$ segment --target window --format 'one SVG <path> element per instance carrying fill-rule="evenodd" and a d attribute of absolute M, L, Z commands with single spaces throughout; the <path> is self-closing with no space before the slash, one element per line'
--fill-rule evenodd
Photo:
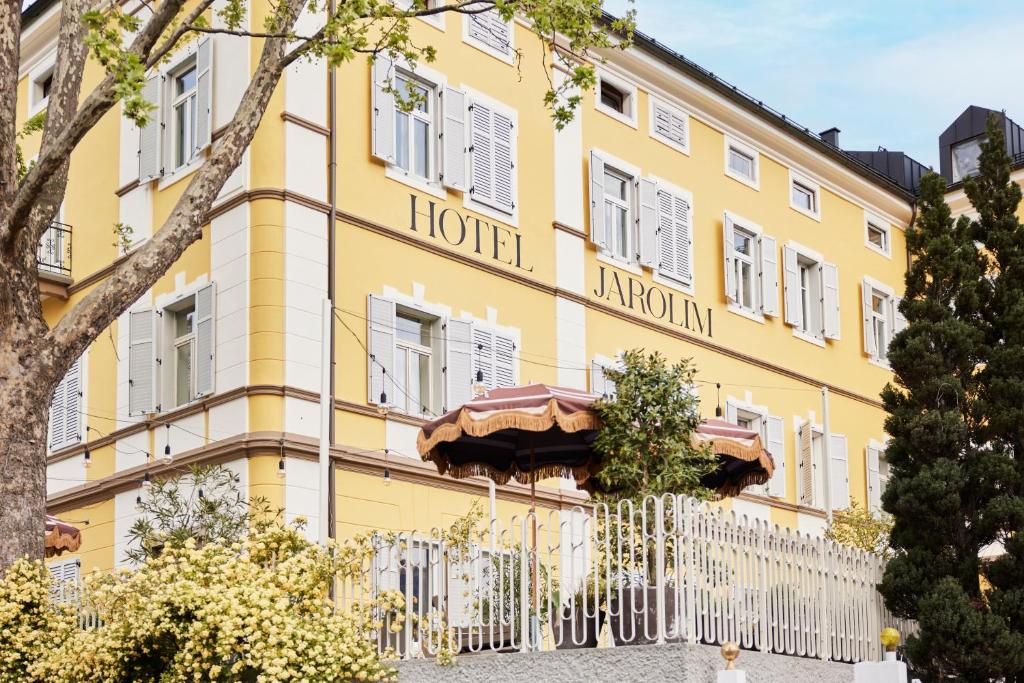
<path fill-rule="evenodd" d="M 54 52 L 37 64 L 29 73 L 28 77 L 29 85 L 28 92 L 29 102 L 28 115 L 32 116 L 46 108 L 54 81 L 56 55 Z"/>
<path fill-rule="evenodd" d="M 865 215 L 865 242 L 867 247 L 876 251 L 888 257 L 891 256 L 890 227 L 887 222 L 879 218 Z"/>
<path fill-rule="evenodd" d="M 497 219 L 507 221 L 516 217 L 516 157 L 517 113 L 481 95 L 474 95 L 470 100 L 468 121 L 470 145 L 469 154 L 469 207 L 482 211 L 495 210 Z"/>
<path fill-rule="evenodd" d="M 726 211 L 723 221 L 723 242 L 725 254 L 725 290 L 730 310 L 761 320 L 763 315 L 776 316 L 778 312 L 776 243 L 775 238 L 762 234 L 761 227 Z"/>
<path fill-rule="evenodd" d="M 650 135 L 656 139 L 685 154 L 689 154 L 689 116 L 680 110 L 659 100 L 650 97 Z"/>
<path fill-rule="evenodd" d="M 598 76 L 597 92 L 595 106 L 597 110 L 633 127 L 637 127 L 636 116 L 636 100 L 637 94 L 636 87 L 623 80 L 602 71 Z"/>
<path fill-rule="evenodd" d="M 436 137 L 433 111 L 435 107 L 433 87 L 410 76 L 400 72 L 395 77 L 395 88 L 406 102 L 411 103 L 411 110 L 407 111 L 397 107 L 395 113 L 395 166 L 404 171 L 424 180 L 430 180 L 435 178 L 433 157 Z"/>
<path fill-rule="evenodd" d="M 72 604 L 77 600 L 80 577 L 80 560 L 76 558 L 47 564 L 47 568 L 50 574 L 51 582 L 51 600 L 56 603 Z"/>
<path fill-rule="evenodd" d="M 487 11 L 470 14 L 463 16 L 464 40 L 468 43 L 508 63 L 512 63 L 514 52 L 513 47 L 514 21 L 505 21 L 496 10 L 492 9 Z"/>
<path fill-rule="evenodd" d="M 630 246 L 631 240 L 632 222 L 631 200 L 633 182 L 631 178 L 614 169 L 606 167 L 604 175 L 604 195 L 603 199 L 606 228 L 608 232 L 608 243 L 610 252 L 617 257 L 628 261 L 631 256 Z"/>
<path fill-rule="evenodd" d="M 49 451 L 55 452 L 71 445 L 79 443 L 83 440 L 83 389 L 84 385 L 82 373 L 83 359 L 79 358 L 74 361 L 55 389 L 49 408 Z"/>
<path fill-rule="evenodd" d="M 148 122 L 139 132 L 139 181 L 144 182 L 185 169 L 202 156 L 201 152 L 211 143 L 212 61 L 212 46 L 208 37 L 188 50 L 188 55 L 171 65 L 166 71 L 151 74 L 143 85 L 142 96 L 156 107 Z"/>
<path fill-rule="evenodd" d="M 162 411 L 165 406 L 178 407 L 213 393 L 215 366 L 214 325 L 215 285 L 211 283 L 200 287 L 193 293 L 182 297 L 158 311 L 148 308 L 139 309 L 129 313 L 129 415 L 141 415 Z"/>
<path fill-rule="evenodd" d="M 873 441 L 865 448 L 866 460 L 868 509 L 873 512 L 881 510 L 881 498 L 890 478 L 890 467 L 885 458 L 885 447 Z"/>
<path fill-rule="evenodd" d="M 805 421 L 800 427 L 797 434 L 799 446 L 799 465 L 798 488 L 800 505 L 820 507 L 823 494 L 823 473 L 820 465 L 823 451 L 823 434 L 810 423 Z"/>
<path fill-rule="evenodd" d="M 751 147 L 730 138 L 726 138 L 725 147 L 725 174 L 755 189 L 759 189 L 759 153 Z"/>
<path fill-rule="evenodd" d="M 693 258 L 691 218 L 692 212 L 692 194 L 686 191 L 658 181 L 657 186 L 657 221 L 654 238 L 657 251 L 653 266 L 657 275 L 663 276 L 678 285 L 693 286 Z M 641 226 L 641 257 L 646 256 L 646 226 Z"/>
<path fill-rule="evenodd" d="M 816 220 L 820 220 L 820 185 L 790 170 L 790 207 Z"/>
<path fill-rule="evenodd" d="M 797 245 L 790 244 L 783 247 L 785 304 L 785 321 L 794 328 L 794 334 L 809 341 L 822 342 L 826 339 L 838 340 L 840 335 L 838 280 L 838 270 L 835 265 L 824 261 L 820 255 Z"/>
<path fill-rule="evenodd" d="M 980 136 L 958 143 L 951 148 L 952 165 L 952 182 L 958 182 L 978 172 L 982 145 L 984 137 Z"/>
<path fill-rule="evenodd" d="M 888 363 L 888 349 L 894 335 L 906 326 L 905 318 L 899 311 L 900 299 L 895 296 L 892 289 L 866 277 L 862 283 L 862 298 L 864 329 L 864 351 L 874 361 L 884 365 Z"/>
<path fill-rule="evenodd" d="M 591 361 L 590 376 L 590 392 L 608 398 L 614 398 L 617 394 L 617 389 L 614 381 L 607 376 L 607 369 L 619 366 L 618 362 L 603 356 L 597 356 Z"/>
<path fill-rule="evenodd" d="M 605 254 L 621 261 L 631 263 L 639 259 L 636 250 L 639 191 L 639 170 L 598 151 L 592 151 L 590 167 L 591 191 L 591 239 Z M 647 180 L 645 188 L 654 185 Z M 656 198 L 651 200 L 652 208 Z"/>
<path fill-rule="evenodd" d="M 442 309 L 411 302 L 398 302 L 370 294 L 368 301 L 368 401 L 373 404 L 384 405 L 407 414 L 429 416 L 460 406 L 473 398 L 473 386 L 479 376 L 486 388 L 514 386 L 517 380 L 515 358 L 518 346 L 518 333 L 477 322 L 444 317 Z"/>

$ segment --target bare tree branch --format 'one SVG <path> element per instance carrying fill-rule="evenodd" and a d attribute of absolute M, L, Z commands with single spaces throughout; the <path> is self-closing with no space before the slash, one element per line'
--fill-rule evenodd
<path fill-rule="evenodd" d="M 14 140 L 16 135 L 17 98 L 12 95 L 17 92 L 19 70 L 21 14 L 21 0 L 3 0 L 0 4 L 0 84 L 0 92 L 10 93 L 0 101 L 0 140 Z M 1 211 L 8 207 L 18 182 L 17 158 L 15 145 L 4 144 L 0 157 L 0 191 L 4 200 L 0 203 Z M 6 219 L 6 215 L 0 215 L 0 219 Z M 4 234 L 0 226 L 0 238 Z M 0 248 L 4 244 L 0 240 Z"/>

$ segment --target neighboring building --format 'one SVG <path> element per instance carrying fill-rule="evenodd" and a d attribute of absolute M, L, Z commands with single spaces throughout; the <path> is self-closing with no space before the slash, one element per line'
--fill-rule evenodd
<path fill-rule="evenodd" d="M 574 122 L 558 133 L 541 103 L 548 84 L 539 70 L 542 47 L 521 24 L 506 25 L 486 15 L 443 16 L 415 22 L 416 41 L 438 46 L 438 60 L 413 72 L 400 63 L 355 61 L 337 70 L 337 187 L 328 188 L 329 105 L 324 64 L 296 64 L 289 69 L 241 166 L 226 184 L 200 240 L 76 362 L 53 398 L 49 480 L 50 512 L 84 526 L 81 566 L 107 568 L 120 564 L 143 480 L 192 462 L 228 462 L 248 491 L 317 526 L 321 306 L 328 284 L 328 214 L 336 197 L 335 465 L 337 534 L 347 536 L 362 528 L 427 529 L 466 511 L 470 498 L 487 494 L 484 482 L 445 479 L 416 455 L 415 436 L 422 421 L 470 398 L 478 371 L 490 387 L 542 381 L 609 393 L 603 372 L 625 348 L 642 347 L 697 363 L 702 414 L 712 416 L 719 401 L 726 418 L 760 431 L 778 466 L 772 482 L 722 504 L 738 513 L 817 535 L 824 527 L 826 490 L 837 509 L 854 500 L 877 506 L 885 480 L 882 388 L 892 377 L 885 357 L 890 338 L 904 323 L 897 310 L 906 261 L 903 230 L 911 219 L 916 167 L 903 179 L 861 154 L 840 151 L 833 132 L 817 137 L 643 35 L 629 51 L 609 53 Z M 43 307 L 52 322 L 107 274 L 120 255 L 111 234 L 114 223 L 131 225 L 135 242 L 151 236 L 233 113 L 252 68 L 252 47 L 243 39 L 218 34 L 185 47 L 149 78 L 145 92 L 161 105 L 154 123 L 139 131 L 114 112 L 106 117 L 76 150 L 61 221 L 41 247 Z M 31 8 L 22 38 L 20 120 L 44 107 L 55 50 L 58 3 L 42 0 Z M 543 506 L 568 508 L 584 500 L 571 483 L 554 480 L 537 491 Z M 381 84 L 389 78 L 424 95 L 412 112 L 400 112 Z M 830 390 L 831 479 L 823 477 L 822 386 Z M 499 488 L 499 516 L 524 511 L 525 489 Z M 249 21 L 260 27 L 266 6 L 257 2 Z M 39 138 L 24 142 L 29 159 Z M 100 77 L 90 65 L 87 86 Z"/>

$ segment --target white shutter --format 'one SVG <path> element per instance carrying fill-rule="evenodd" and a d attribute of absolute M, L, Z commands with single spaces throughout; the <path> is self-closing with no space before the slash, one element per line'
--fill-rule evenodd
<path fill-rule="evenodd" d="M 785 323 L 801 329 L 803 324 L 798 258 L 796 250 L 787 245 L 783 247 L 785 318 Z"/>
<path fill-rule="evenodd" d="M 368 300 L 368 329 L 367 346 L 369 355 L 367 359 L 368 375 L 368 403 L 380 404 L 382 393 L 386 394 L 387 401 L 390 405 L 396 400 L 393 375 L 395 351 L 396 308 L 395 303 L 370 294 Z"/>
<path fill-rule="evenodd" d="M 77 595 L 80 578 L 80 559 L 75 558 L 47 565 L 51 580 L 51 599 L 58 603 L 68 603 L 74 601 Z"/>
<path fill-rule="evenodd" d="M 845 436 L 832 434 L 831 437 L 829 453 L 830 461 L 830 482 L 831 504 L 833 510 L 842 509 L 849 507 L 849 478 L 847 440 Z"/>
<path fill-rule="evenodd" d="M 445 86 L 441 99 L 443 113 L 442 144 L 442 179 L 444 186 L 464 192 L 467 186 L 466 151 L 466 96 L 461 90 Z"/>
<path fill-rule="evenodd" d="M 210 145 L 212 120 L 211 112 L 212 96 L 212 41 L 208 36 L 200 41 L 197 51 L 197 110 L 196 133 L 196 152 L 203 150 Z"/>
<path fill-rule="evenodd" d="M 726 214 L 723 221 L 723 250 L 725 291 L 727 300 L 731 303 L 736 303 L 736 278 L 734 258 L 734 227 L 732 219 Z"/>
<path fill-rule="evenodd" d="M 834 340 L 840 340 L 840 315 L 839 292 L 839 279 L 837 265 L 830 263 L 824 263 L 822 267 L 823 291 L 823 313 L 824 323 L 823 327 L 824 337 Z"/>
<path fill-rule="evenodd" d="M 675 246 L 674 273 L 679 280 L 685 283 L 692 282 L 692 239 L 691 208 L 688 200 L 680 196 L 673 197 L 674 208 L 673 221 L 672 219 Z"/>
<path fill-rule="evenodd" d="M 784 426 L 784 421 L 781 417 L 768 415 L 767 420 L 767 425 L 766 429 L 767 439 L 766 449 L 772 456 L 775 468 L 772 478 L 768 481 L 768 495 L 775 497 L 785 497 L 786 482 L 785 467 L 786 461 L 785 457 Z"/>
<path fill-rule="evenodd" d="M 482 376 L 482 381 L 486 387 L 493 388 L 495 384 L 494 350 L 495 346 L 495 336 L 493 331 L 475 324 L 472 329 L 472 346 L 473 378 L 475 382 L 478 376 Z"/>
<path fill-rule="evenodd" d="M 656 135 L 684 149 L 687 149 L 688 132 L 687 117 L 668 106 L 656 100 L 652 100 L 653 106 L 653 127 Z"/>
<path fill-rule="evenodd" d="M 62 380 L 65 385 L 64 394 L 64 410 L 65 414 L 64 425 L 65 432 L 63 445 L 65 446 L 83 441 L 82 426 L 82 391 L 81 358 L 74 361 Z"/>
<path fill-rule="evenodd" d="M 874 332 L 872 309 L 873 288 L 866 280 L 862 282 L 862 309 L 864 350 L 866 354 L 873 358 L 877 358 L 879 350 L 877 348 Z"/>
<path fill-rule="evenodd" d="M 614 382 L 608 378 L 605 372 L 606 367 L 595 360 L 591 362 L 590 383 L 590 392 L 612 398 L 616 395 L 616 388 Z"/>
<path fill-rule="evenodd" d="M 61 379 L 54 391 L 51 401 L 49 415 L 49 447 L 51 452 L 61 449 L 65 441 L 66 427 L 65 428 L 66 409 L 65 394 L 67 385 L 66 377 Z"/>
<path fill-rule="evenodd" d="M 161 158 L 162 120 L 162 99 L 161 95 L 163 79 L 161 75 L 155 74 L 147 78 L 142 90 L 142 98 L 156 106 L 151 112 L 149 122 L 139 130 L 139 182 L 144 183 L 162 175 Z"/>
<path fill-rule="evenodd" d="M 494 387 L 511 387 L 516 385 L 515 358 L 516 342 L 514 338 L 499 332 L 494 332 Z"/>
<path fill-rule="evenodd" d="M 494 110 L 492 114 L 493 128 L 493 167 L 494 207 L 511 214 L 515 206 L 515 165 L 514 152 L 516 136 L 514 117 L 508 113 Z"/>
<path fill-rule="evenodd" d="M 598 153 L 591 151 L 589 168 L 590 174 L 590 212 L 591 240 L 599 247 L 604 249 L 608 247 L 608 238 L 605 224 L 604 203 L 604 178 L 605 174 L 604 161 Z"/>
<path fill-rule="evenodd" d="M 778 270 L 777 243 L 774 237 L 766 235 L 760 236 L 761 296 L 761 309 L 763 314 L 769 316 L 777 316 L 779 312 L 778 285 Z"/>
<path fill-rule="evenodd" d="M 203 287 L 196 293 L 195 302 L 196 324 L 196 397 L 206 396 L 213 393 L 214 387 L 215 365 L 215 284 L 211 283 Z"/>
<path fill-rule="evenodd" d="M 892 297 L 893 319 L 893 333 L 895 334 L 900 332 L 906 328 L 908 324 L 907 320 L 903 313 L 900 310 L 900 305 L 902 302 L 902 298 L 898 297 Z"/>
<path fill-rule="evenodd" d="M 395 162 L 394 150 L 395 142 L 394 138 L 395 100 L 393 93 L 388 91 L 393 72 L 393 61 L 381 55 L 377 55 L 372 64 L 372 155 L 388 162 Z"/>
<path fill-rule="evenodd" d="M 468 32 L 469 36 L 477 40 L 503 55 L 507 55 L 510 49 L 511 23 L 504 21 L 494 9 L 484 12 L 467 15 L 469 23 Z"/>
<path fill-rule="evenodd" d="M 814 503 L 815 479 L 813 449 L 813 431 L 810 423 L 806 423 L 801 426 L 799 431 L 800 481 L 800 503 L 811 507 Z"/>
<path fill-rule="evenodd" d="M 492 126 L 492 111 L 487 105 L 473 101 L 469 107 L 470 131 L 470 145 L 469 149 L 470 167 L 470 186 L 469 190 L 474 200 L 490 205 L 494 203 L 495 192 L 493 184 L 493 172 L 494 160 Z"/>
<path fill-rule="evenodd" d="M 657 183 L 648 179 L 640 178 L 639 183 L 639 213 L 638 217 L 639 231 L 639 247 L 638 260 L 642 265 L 653 266 L 658 263 L 658 250 L 659 212 L 658 203 L 659 193 Z"/>
<path fill-rule="evenodd" d="M 147 414 L 156 411 L 156 327 L 155 314 L 151 308 L 130 312 L 129 320 L 129 414 L 134 416 Z"/>
<path fill-rule="evenodd" d="M 733 424 L 737 424 L 738 420 L 738 408 L 734 402 L 727 400 L 725 407 L 725 420 Z"/>
<path fill-rule="evenodd" d="M 448 319 L 445 324 L 445 392 L 445 411 L 456 409 L 472 399 L 472 385 L 474 381 L 472 353 L 472 323 L 454 319 Z"/>
<path fill-rule="evenodd" d="M 879 467 L 880 453 L 878 448 L 867 446 L 866 451 L 867 489 L 868 499 L 868 507 L 870 511 L 876 511 L 880 509 L 881 505 L 881 487 Z"/>

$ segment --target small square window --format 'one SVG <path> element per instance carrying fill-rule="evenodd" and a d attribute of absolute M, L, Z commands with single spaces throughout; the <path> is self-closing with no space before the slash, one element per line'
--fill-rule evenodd
<path fill-rule="evenodd" d="M 868 223 L 867 230 L 867 238 L 869 243 L 883 253 L 889 253 L 889 239 L 888 231 L 872 223 Z"/>
<path fill-rule="evenodd" d="M 818 184 L 797 174 L 790 170 L 790 207 L 816 220 L 820 220 L 820 188 Z"/>
<path fill-rule="evenodd" d="M 596 108 L 614 118 L 633 127 L 637 127 L 636 118 L 636 89 L 627 83 L 606 74 L 599 74 L 596 97 Z"/>
<path fill-rule="evenodd" d="M 725 142 L 725 174 L 742 183 L 754 189 L 759 189 L 759 154 L 757 150 L 736 140 L 726 137 Z"/>
<path fill-rule="evenodd" d="M 54 84 L 54 73 L 55 67 L 51 64 L 50 66 L 32 75 L 31 78 L 29 95 L 30 103 L 30 115 L 37 113 L 46 107 Z"/>
<path fill-rule="evenodd" d="M 964 141 L 952 146 L 951 153 L 952 181 L 958 182 L 978 172 L 981 152 L 981 146 L 985 138 L 981 136 Z"/>
<path fill-rule="evenodd" d="M 792 202 L 800 209 L 813 213 L 816 209 L 816 197 L 814 191 L 799 183 L 794 183 L 792 189 Z"/>
<path fill-rule="evenodd" d="M 606 81 L 601 83 L 600 96 L 603 105 L 620 113 L 626 114 L 625 108 L 627 98 L 626 94 Z"/>
<path fill-rule="evenodd" d="M 733 148 L 729 148 L 729 168 L 740 175 L 753 180 L 754 176 L 754 161 L 753 157 L 740 150 Z"/>

